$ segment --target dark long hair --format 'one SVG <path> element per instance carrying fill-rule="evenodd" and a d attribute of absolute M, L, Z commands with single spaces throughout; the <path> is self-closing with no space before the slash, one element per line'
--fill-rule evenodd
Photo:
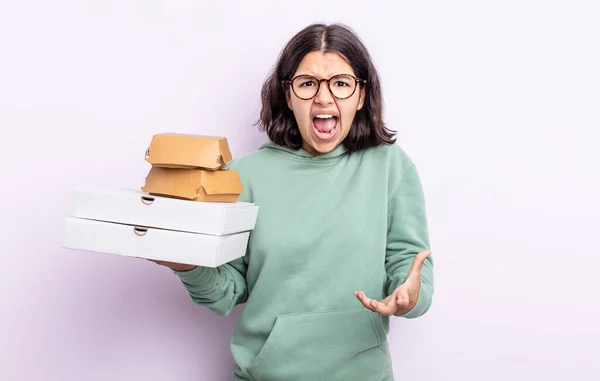
<path fill-rule="evenodd" d="M 358 78 L 366 80 L 366 97 L 363 107 L 356 114 L 350 131 L 343 143 L 349 152 L 354 152 L 383 144 L 393 144 L 395 140 L 395 133 L 387 128 L 382 118 L 383 106 L 381 87 L 379 77 L 367 49 L 356 34 L 349 27 L 339 24 L 313 24 L 302 30 L 293 37 L 282 50 L 271 72 L 265 81 L 261 90 L 262 107 L 258 124 L 261 131 L 265 131 L 273 143 L 295 149 L 302 148 L 302 139 L 293 112 L 288 108 L 286 97 L 287 88 L 282 86 L 282 81 L 291 79 L 305 55 L 314 51 L 320 51 L 324 53 L 338 53 L 349 63 Z"/>

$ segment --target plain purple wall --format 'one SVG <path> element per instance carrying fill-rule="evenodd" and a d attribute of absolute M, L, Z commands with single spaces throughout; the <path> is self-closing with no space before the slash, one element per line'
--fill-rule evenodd
<path fill-rule="evenodd" d="M 254 2 L 61 0 L 4 2 L 0 5 L 0 149 L 3 271 L 0 280 L 0 380 L 118 381 L 123 380 L 230 380 L 232 365 L 228 342 L 240 309 L 224 319 L 192 303 L 179 281 L 170 271 L 144 260 L 61 249 L 62 224 L 70 211 L 70 192 L 77 186 L 140 188 L 149 167 L 142 158 L 154 133 L 173 131 L 228 136 L 234 157 L 256 149 L 265 138 L 252 126 L 258 114 L 260 86 L 288 38 L 312 21 L 343 21 L 356 29 L 368 46 L 382 77 L 388 125 L 399 132 L 399 142 L 419 165 L 426 193 L 436 267 L 436 291 L 433 308 L 423 318 L 411 321 L 394 319 L 390 338 L 398 381 L 495 380 L 598 380 L 599 304 L 599 184 L 600 74 L 598 3 L 593 1 L 485 1 L 373 2 L 355 1 Z"/>

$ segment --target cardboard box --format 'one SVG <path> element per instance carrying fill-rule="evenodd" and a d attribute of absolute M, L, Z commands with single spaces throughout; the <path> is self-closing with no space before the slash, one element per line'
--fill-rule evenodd
<path fill-rule="evenodd" d="M 226 163 L 232 160 L 232 156 L 227 141 L 225 137 L 206 136 L 190 134 L 170 133 L 163 133 L 154 135 L 146 152 L 146 161 L 150 163 L 153 167 L 174 168 L 199 168 L 211 170 L 216 170 L 223 169 Z"/>
<path fill-rule="evenodd" d="M 219 170 L 221 171 L 211 171 L 200 169 L 185 169 L 153 167 L 146 176 L 145 185 L 140 189 L 152 195 L 175 197 L 190 200 L 208 202 L 236 202 L 243 189 L 237 171 Z"/>
<path fill-rule="evenodd" d="M 239 202 L 231 203 L 193 202 L 185 200 L 159 196 L 153 196 L 137 190 L 119 189 L 95 189 L 79 188 L 72 193 L 72 217 L 173 230 L 215 235 L 225 235 L 254 230 L 259 208 L 256 204 Z"/>
<path fill-rule="evenodd" d="M 152 228 L 77 218 L 70 217 L 66 219 L 63 241 L 63 247 L 72 249 L 167 261 L 209 267 L 216 267 L 243 256 L 246 251 L 250 232 L 237 233 L 231 235 L 219 236 Z"/>
<path fill-rule="evenodd" d="M 243 189 L 237 171 L 227 170 L 211 171 L 200 169 L 186 169 L 172 168 L 152 167 L 146 178 L 145 183 L 141 190 L 153 195 L 176 197 L 189 200 L 208 202 L 236 202 Z"/>

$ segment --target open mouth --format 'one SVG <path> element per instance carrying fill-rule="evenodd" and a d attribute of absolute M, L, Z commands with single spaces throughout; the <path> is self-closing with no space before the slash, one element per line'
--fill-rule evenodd
<path fill-rule="evenodd" d="M 313 119 L 313 129 L 317 138 L 324 141 L 329 141 L 335 138 L 338 127 L 338 117 L 328 114 L 317 114 Z"/>

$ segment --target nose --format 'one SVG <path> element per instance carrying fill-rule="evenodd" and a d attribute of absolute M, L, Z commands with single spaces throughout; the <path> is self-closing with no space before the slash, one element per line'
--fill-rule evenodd
<path fill-rule="evenodd" d="M 333 96 L 329 88 L 328 83 L 326 80 L 321 80 L 320 85 L 319 91 L 315 97 L 315 102 L 321 105 L 329 105 L 333 103 L 334 101 Z"/>

